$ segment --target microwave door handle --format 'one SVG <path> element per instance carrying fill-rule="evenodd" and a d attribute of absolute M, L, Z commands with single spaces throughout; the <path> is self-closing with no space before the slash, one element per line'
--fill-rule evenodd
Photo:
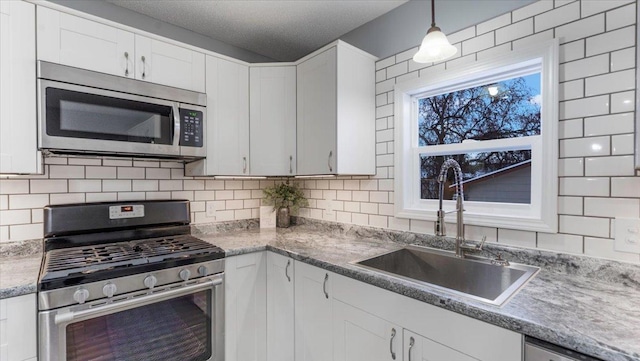
<path fill-rule="evenodd" d="M 174 132 L 173 145 L 175 150 L 175 147 L 179 146 L 180 136 L 181 136 L 180 131 L 181 131 L 180 122 L 179 107 L 176 103 L 173 107 L 174 127 Z"/>

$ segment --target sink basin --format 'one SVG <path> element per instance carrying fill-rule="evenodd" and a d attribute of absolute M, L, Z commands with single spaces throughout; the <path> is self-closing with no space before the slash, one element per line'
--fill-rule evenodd
<path fill-rule="evenodd" d="M 508 300 L 529 280 L 541 269 L 537 267 L 512 263 L 508 266 L 494 265 L 488 260 L 470 256 L 464 259 L 456 257 L 454 253 L 430 248 L 414 246 L 408 246 L 402 249 L 376 256 L 357 262 L 352 263 L 356 266 L 382 273 L 420 284 L 426 284 L 453 293 L 494 305 L 501 306 Z"/>

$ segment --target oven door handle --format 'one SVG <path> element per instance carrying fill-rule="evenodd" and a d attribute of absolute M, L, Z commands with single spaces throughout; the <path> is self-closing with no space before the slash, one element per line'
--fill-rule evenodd
<path fill-rule="evenodd" d="M 203 290 L 214 288 L 223 284 L 223 277 L 219 276 L 209 281 L 205 282 L 160 292 L 151 294 L 147 296 L 138 297 L 108 304 L 104 306 L 78 311 L 72 311 L 55 315 L 54 319 L 55 325 L 70 323 L 75 320 L 85 319 L 97 317 L 136 307 L 145 305 L 177 297 L 194 293 Z"/>
<path fill-rule="evenodd" d="M 177 103 L 173 105 L 174 130 L 173 146 L 175 150 L 179 146 L 181 128 L 180 109 L 179 105 Z"/>

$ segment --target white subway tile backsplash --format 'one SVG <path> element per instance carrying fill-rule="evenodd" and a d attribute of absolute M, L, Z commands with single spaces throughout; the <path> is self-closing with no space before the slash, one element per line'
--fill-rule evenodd
<path fill-rule="evenodd" d="M 560 39 L 560 43 L 565 43 L 602 33 L 605 31 L 605 18 L 604 14 L 597 15 L 582 19 L 556 28 L 555 31 L 555 36 Z"/>
<path fill-rule="evenodd" d="M 134 167 L 149 168 L 156 168 L 160 167 L 160 162 L 156 161 L 150 161 L 134 160 L 133 165 Z"/>
<path fill-rule="evenodd" d="M 86 193 L 86 202 L 100 202 L 117 201 L 117 193 L 108 193 L 104 192 L 102 193 Z"/>
<path fill-rule="evenodd" d="M 184 169 L 184 164 L 180 162 L 166 161 L 162 161 L 164 162 L 160 162 L 160 167 L 163 168 Z"/>
<path fill-rule="evenodd" d="M 348 223 L 346 224 L 352 223 L 351 217 L 351 213 L 347 212 L 340 211 L 336 211 L 336 221 L 342 223 Z"/>
<path fill-rule="evenodd" d="M 495 45 L 494 40 L 495 36 L 494 32 L 490 32 L 485 34 L 466 40 L 462 42 L 462 51 L 461 55 L 463 56 L 493 47 Z"/>
<path fill-rule="evenodd" d="M 584 199 L 584 214 L 587 216 L 594 216 L 614 218 L 617 217 L 640 217 L 640 199 L 618 198 L 590 198 L 588 197 Z"/>
<path fill-rule="evenodd" d="M 49 177 L 53 179 L 54 178 L 85 178 L 85 166 L 78 166 L 56 165 L 49 165 Z"/>
<path fill-rule="evenodd" d="M 183 182 L 183 186 L 184 190 L 204 190 L 205 188 L 205 180 L 184 180 Z"/>
<path fill-rule="evenodd" d="M 192 201 L 196 200 L 194 196 L 194 191 L 171 191 L 171 199 L 183 199 L 187 200 Z"/>
<path fill-rule="evenodd" d="M 476 54 L 478 61 L 484 60 L 486 59 L 493 58 L 506 54 L 510 51 L 511 51 L 511 45 L 510 43 L 507 43 L 500 45 L 484 50 L 480 51 Z"/>
<path fill-rule="evenodd" d="M 82 165 L 101 166 L 102 164 L 102 160 L 100 159 L 86 158 L 79 158 L 69 157 L 67 161 L 67 164 L 72 165 Z"/>
<path fill-rule="evenodd" d="M 30 180 L 30 193 L 58 193 L 67 192 L 67 180 L 56 180 L 38 179 Z"/>
<path fill-rule="evenodd" d="M 385 93 L 390 91 L 393 90 L 395 84 L 395 80 L 393 77 L 392 79 L 388 79 L 384 81 L 377 83 L 375 87 L 376 91 L 375 90 L 376 95 L 379 94 Z"/>
<path fill-rule="evenodd" d="M 515 50 L 541 43 L 545 41 L 548 41 L 554 38 L 554 33 L 553 28 L 542 32 L 513 41 L 513 45 L 512 46 L 514 50 Z"/>
<path fill-rule="evenodd" d="M 117 193 L 118 201 L 131 201 L 144 200 L 145 198 L 145 193 L 143 192 L 119 192 Z"/>
<path fill-rule="evenodd" d="M 581 1 L 581 16 L 585 17 L 612 9 L 634 2 L 636 0 L 597 0 L 595 1 L 591 0 Z"/>
<path fill-rule="evenodd" d="M 566 81 L 598 75 L 607 73 L 609 70 L 609 54 L 602 54 L 602 55 L 586 58 L 565 63 L 560 65 L 560 81 Z"/>
<path fill-rule="evenodd" d="M 600 54 L 618 50 L 635 45 L 635 26 L 629 26 L 624 28 L 591 37 L 586 39 L 586 56 L 591 56 L 596 54 Z"/>
<path fill-rule="evenodd" d="M 611 180 L 611 197 L 627 197 L 640 198 L 640 177 L 612 177 Z"/>
<path fill-rule="evenodd" d="M 580 79 L 576 80 L 562 83 L 559 84 L 559 100 L 561 101 L 575 99 L 584 97 L 584 79 Z"/>
<path fill-rule="evenodd" d="M 388 217 L 386 216 L 374 215 L 370 215 L 369 218 L 369 226 L 383 228 L 387 228 L 388 226 Z"/>
<path fill-rule="evenodd" d="M 117 167 L 108 167 L 86 166 L 86 179 L 113 179 L 117 178 Z"/>
<path fill-rule="evenodd" d="M 6 242 L 10 241 L 9 234 L 9 226 L 0 226 L 0 242 Z"/>
<path fill-rule="evenodd" d="M 392 56 L 391 56 L 382 60 L 377 61 L 375 66 L 376 70 L 379 70 L 395 64 L 395 55 L 394 55 Z"/>
<path fill-rule="evenodd" d="M 568 120 L 560 121 L 559 124 L 558 131 L 559 139 L 578 138 L 583 136 L 583 119 L 572 119 Z"/>
<path fill-rule="evenodd" d="M 159 184 L 157 180 L 133 180 L 132 183 L 132 190 L 135 191 L 139 191 L 154 192 L 159 190 Z"/>
<path fill-rule="evenodd" d="M 553 9 L 553 1 L 538 1 L 531 4 L 515 10 L 512 13 L 512 21 L 514 22 L 537 15 L 550 10 Z"/>
<path fill-rule="evenodd" d="M 403 61 L 387 68 L 386 69 L 387 74 L 387 78 L 393 78 L 406 73 L 408 72 L 408 65 L 407 61 Z"/>
<path fill-rule="evenodd" d="M 44 213 L 43 209 L 32 209 L 31 212 L 31 222 L 34 223 L 43 223 L 44 215 Z"/>
<path fill-rule="evenodd" d="M 25 194 L 29 193 L 29 180 L 25 179 L 0 179 L 0 194 Z"/>
<path fill-rule="evenodd" d="M 606 13 L 607 29 L 605 30 L 609 31 L 635 24 L 636 18 L 636 5 L 637 4 L 633 3 L 626 6 L 612 10 Z"/>
<path fill-rule="evenodd" d="M 18 241 L 34 239 L 43 238 L 43 223 L 34 223 L 33 224 L 17 225 L 9 226 L 9 234 L 11 238 L 11 241 Z"/>
<path fill-rule="evenodd" d="M 540 32 L 576 20 L 580 18 L 580 2 L 573 2 L 573 3 L 555 9 L 535 16 L 535 32 Z"/>
<path fill-rule="evenodd" d="M 633 155 L 628 155 L 624 156 L 615 156 L 607 157 L 585 158 L 585 176 L 632 176 L 635 174 L 634 165 L 634 159 Z"/>
<path fill-rule="evenodd" d="M 472 27 L 469 27 L 447 35 L 447 38 L 451 44 L 454 44 L 459 43 L 467 39 L 473 38 L 476 34 L 476 30 L 474 26 L 470 26 Z"/>
<path fill-rule="evenodd" d="M 20 210 L 4 210 L 0 211 L 0 226 L 4 226 L 20 224 L 27 224 L 31 223 L 31 210 L 27 209 Z"/>
<path fill-rule="evenodd" d="M 609 259 L 623 261 L 638 263 L 640 258 L 637 254 L 621 252 L 616 252 L 614 249 L 614 241 L 611 239 L 601 238 L 585 237 L 584 242 L 584 253 L 589 256 Z"/>
<path fill-rule="evenodd" d="M 583 198 L 581 197 L 559 196 L 558 199 L 558 210 L 559 214 L 572 215 L 583 215 Z"/>
<path fill-rule="evenodd" d="M 558 164 L 558 174 L 560 177 L 577 176 L 584 176 L 584 162 L 583 158 L 566 158 L 564 159 L 559 159 Z"/>
<path fill-rule="evenodd" d="M 68 164 L 67 159 L 66 157 L 45 157 L 44 159 L 44 163 L 47 164 L 53 164 L 64 165 Z"/>
<path fill-rule="evenodd" d="M 583 236 L 564 234 L 538 233 L 537 244 L 537 248 L 566 253 L 581 254 L 583 253 Z"/>
<path fill-rule="evenodd" d="M 617 135 L 612 137 L 612 155 L 634 155 L 634 134 L 625 134 L 623 135 Z"/>
<path fill-rule="evenodd" d="M 369 192 L 367 191 L 353 191 L 352 193 L 352 197 L 353 201 L 362 202 L 368 202 L 369 200 Z"/>
<path fill-rule="evenodd" d="M 511 24 L 511 13 L 507 13 L 484 22 L 476 25 L 476 31 L 478 35 L 480 35 L 488 32 Z"/>
<path fill-rule="evenodd" d="M 568 43 L 562 44 L 559 49 L 560 63 L 563 63 L 579 59 L 584 58 L 585 54 L 585 42 L 583 39 Z"/>
<path fill-rule="evenodd" d="M 465 236 L 468 240 L 477 241 L 481 241 L 486 235 L 486 242 L 495 243 L 498 241 L 498 230 L 497 228 L 478 226 L 469 225 L 465 225 Z"/>
<path fill-rule="evenodd" d="M 506 229 L 498 229 L 498 243 L 512 245 L 521 247 L 534 248 L 536 247 L 536 232 L 531 232 Z"/>
<path fill-rule="evenodd" d="M 166 200 L 171 199 L 171 192 L 164 192 L 150 191 L 152 192 L 147 191 L 146 193 L 145 191 L 145 199 L 148 200 Z"/>
<path fill-rule="evenodd" d="M 617 51 L 611 53 L 611 59 L 610 64 L 612 72 L 626 69 L 635 68 L 635 56 L 636 54 L 635 47 L 629 48 Z"/>
<path fill-rule="evenodd" d="M 49 194 L 16 194 L 14 195 L 9 195 L 9 209 L 20 209 L 41 208 L 45 206 L 49 203 Z"/>
<path fill-rule="evenodd" d="M 628 112 L 634 111 L 635 107 L 635 91 L 628 91 L 626 92 L 611 94 L 611 113 L 615 113 Z"/>
<path fill-rule="evenodd" d="M 587 156 L 603 156 L 610 155 L 610 137 L 591 137 L 589 138 L 566 139 L 560 141 L 560 157 L 563 158 Z"/>
<path fill-rule="evenodd" d="M 376 75 L 375 76 L 376 82 L 380 82 L 385 80 L 387 79 L 386 74 L 386 69 L 381 69 L 383 70 L 376 71 Z"/>
<path fill-rule="evenodd" d="M 131 167 L 133 166 L 133 162 L 132 160 L 124 159 L 103 159 L 102 165 L 105 166 L 127 167 Z"/>
<path fill-rule="evenodd" d="M 577 99 L 563 102 L 560 103 L 560 119 L 566 119 L 579 118 L 591 116 L 603 115 L 609 113 L 609 95 L 603 95 L 594 97 Z"/>
<path fill-rule="evenodd" d="M 9 208 L 8 197 L 8 195 L 0 195 L 0 210 L 5 210 Z"/>
<path fill-rule="evenodd" d="M 603 177 L 594 178 L 570 177 L 568 178 L 560 178 L 559 189 L 559 195 L 568 196 L 600 196 L 605 197 L 609 196 L 610 191 L 609 184 L 609 178 Z"/>
<path fill-rule="evenodd" d="M 560 233 L 565 233 L 579 235 L 598 237 L 609 237 L 609 218 L 586 217 L 563 215 L 559 215 L 559 229 Z"/>
<path fill-rule="evenodd" d="M 634 131 L 634 113 L 622 113 L 618 114 L 608 115 L 603 116 L 584 118 L 584 135 L 587 136 L 612 135 L 613 134 L 630 133 Z"/>
<path fill-rule="evenodd" d="M 164 168 L 146 168 L 145 173 L 146 171 L 146 179 L 170 179 L 171 177 L 171 173 L 170 169 Z"/>
<path fill-rule="evenodd" d="M 108 192 L 127 192 L 131 191 L 131 180 L 103 180 L 102 183 L 102 187 L 103 191 Z"/>
<path fill-rule="evenodd" d="M 117 167 L 117 178 L 122 179 L 144 179 L 145 177 L 145 170 L 144 168 L 122 167 Z"/>
<path fill-rule="evenodd" d="M 49 198 L 50 198 L 49 203 L 52 205 L 64 204 L 79 203 L 85 203 L 85 193 L 62 193 L 60 194 L 51 194 Z"/>
<path fill-rule="evenodd" d="M 468 66 L 476 61 L 476 55 L 474 53 L 461 57 L 455 58 L 454 60 L 450 60 L 446 61 L 446 69 L 450 69 L 459 68 L 466 66 Z"/>
<path fill-rule="evenodd" d="M 162 191 L 178 191 L 183 189 L 183 181 L 181 180 L 160 180 L 159 183 L 159 190 Z"/>
<path fill-rule="evenodd" d="M 588 78 L 585 81 L 585 95 L 590 96 L 635 89 L 635 70 L 631 69 L 632 70 L 626 70 Z"/>

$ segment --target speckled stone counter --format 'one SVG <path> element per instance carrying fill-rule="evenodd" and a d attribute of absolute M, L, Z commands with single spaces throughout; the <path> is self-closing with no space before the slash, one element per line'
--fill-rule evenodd
<path fill-rule="evenodd" d="M 447 294 L 437 289 L 393 278 L 353 266 L 351 262 L 400 248 L 407 243 L 450 249 L 454 246 L 449 240 L 434 237 L 318 222 L 283 230 L 263 232 L 257 230 L 228 233 L 210 233 L 202 229 L 198 236 L 225 249 L 229 256 L 264 250 L 276 252 L 318 267 L 505 328 L 606 360 L 640 360 L 640 266 L 583 257 L 491 245 L 486 246 L 490 251 L 502 253 L 510 261 L 538 266 L 543 269 L 533 280 L 501 308 Z"/>
<path fill-rule="evenodd" d="M 640 266 L 583 257 L 506 247 L 494 244 L 485 246 L 489 251 L 502 253 L 508 261 L 538 266 L 543 269 L 533 280 L 501 308 L 453 296 L 437 289 L 400 280 L 355 267 L 352 262 L 397 249 L 406 244 L 415 244 L 450 250 L 454 247 L 451 240 L 432 236 L 323 222 L 299 220 L 305 224 L 282 230 L 261 231 L 256 229 L 257 223 L 254 220 L 193 227 L 193 234 L 224 249 L 229 256 L 265 250 L 276 252 L 315 266 L 508 329 L 606 360 L 640 360 Z M 39 240 L 9 248 L 0 246 L 0 299 L 35 292 L 41 257 Z"/>
<path fill-rule="evenodd" d="M 37 292 L 37 282 L 42 256 L 42 249 L 41 240 L 34 240 L 30 241 L 13 243 L 0 246 L 0 299 L 8 298 Z"/>

